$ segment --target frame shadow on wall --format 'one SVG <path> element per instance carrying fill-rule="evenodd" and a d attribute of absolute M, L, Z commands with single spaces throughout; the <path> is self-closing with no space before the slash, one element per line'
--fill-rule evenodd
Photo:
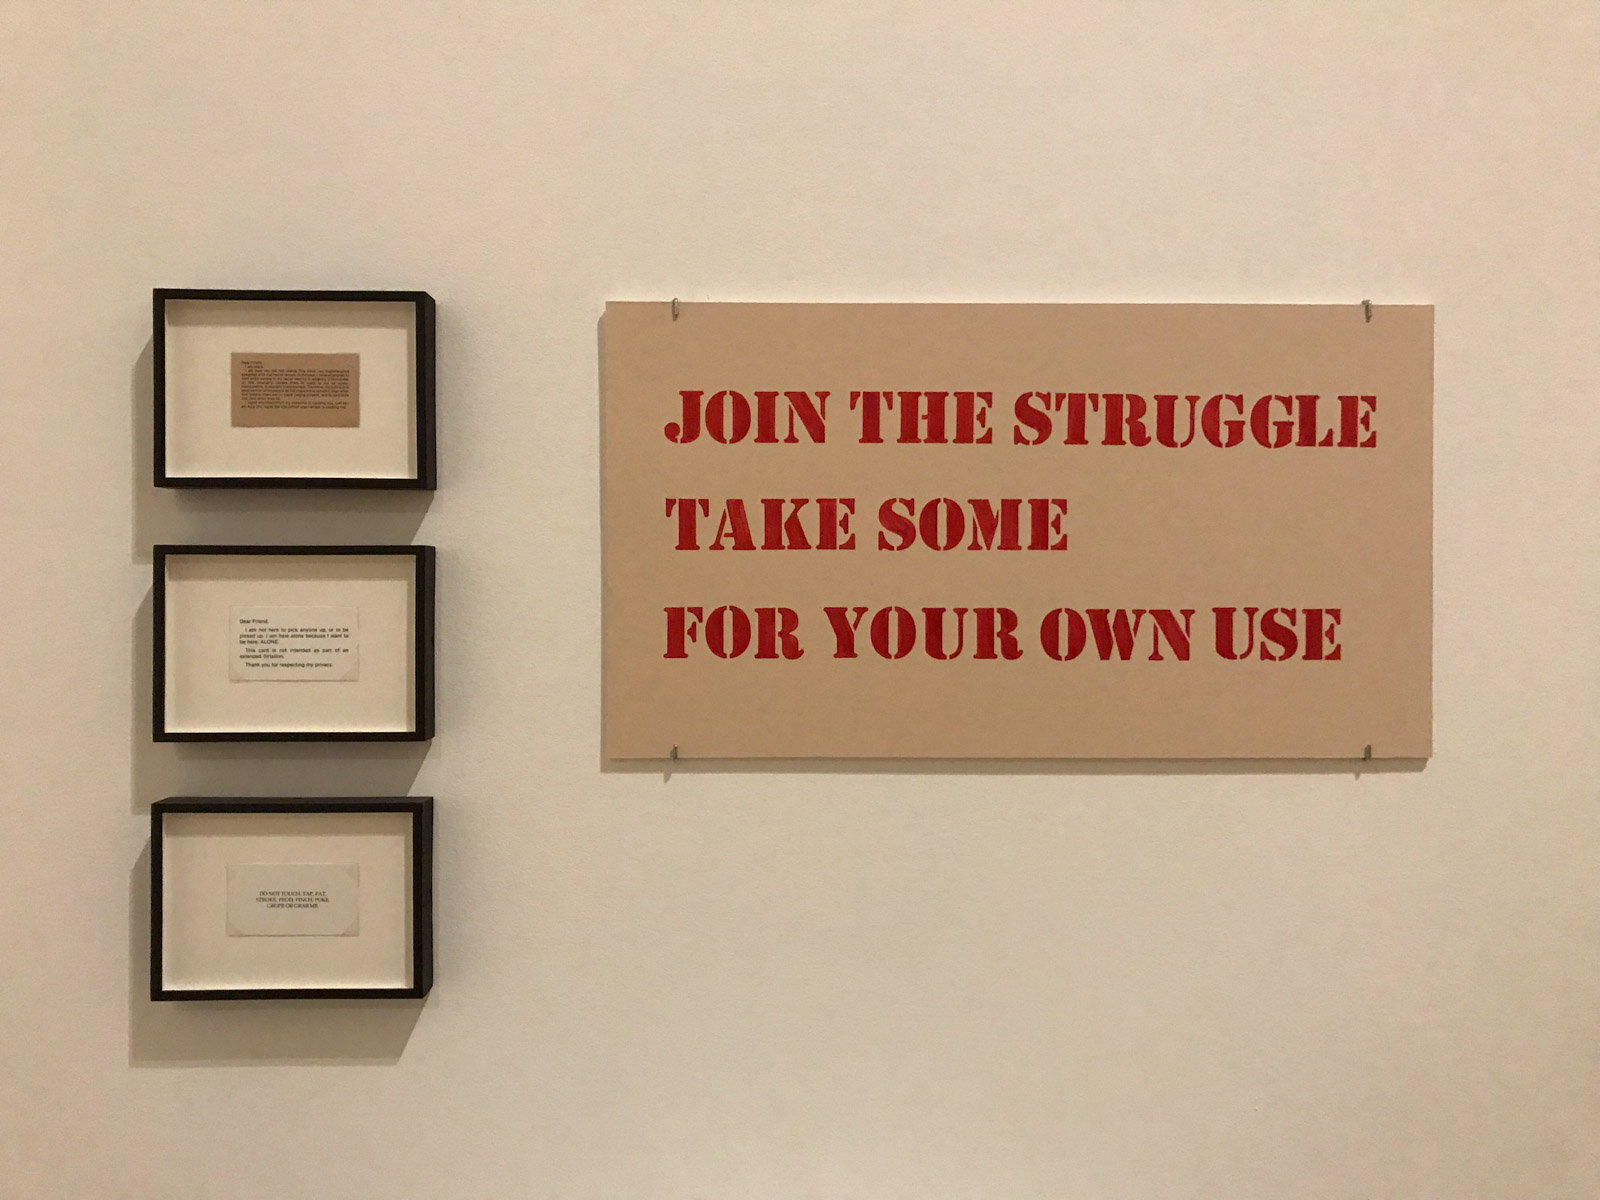
<path fill-rule="evenodd" d="M 149 999 L 150 903 L 149 845 L 144 846 L 129 875 L 129 1062 L 134 1066 L 326 1063 L 389 1064 L 399 1061 L 426 1000 L 267 1000 L 156 1002 Z M 132 654 L 130 812 L 146 819 L 152 803 L 167 796 L 292 797 L 409 795 L 429 751 L 431 742 L 315 743 L 311 742 L 157 743 L 152 740 L 152 598 L 147 588 L 133 616 L 130 633 Z M 159 489 L 154 487 L 152 348 L 147 344 L 133 367 L 132 562 L 149 570 L 152 546 L 159 543 L 268 544 L 408 544 L 414 541 L 431 500 L 431 492 L 218 489 Z"/>

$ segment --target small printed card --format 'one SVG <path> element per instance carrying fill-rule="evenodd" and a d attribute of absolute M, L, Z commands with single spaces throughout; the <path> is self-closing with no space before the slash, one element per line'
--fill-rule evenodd
<path fill-rule="evenodd" d="M 229 679 L 235 681 L 288 680 L 303 681 L 350 681 L 358 678 L 358 609 L 351 607 L 295 606 L 234 606 L 230 608 L 230 630 Z"/>
<path fill-rule="evenodd" d="M 359 931 L 359 865 L 352 864 L 292 863 L 265 863 L 257 864 L 230 864 L 227 869 L 227 936 L 357 936 Z"/>
<path fill-rule="evenodd" d="M 231 357 L 232 426 L 243 427 L 349 428 L 359 427 L 359 354 L 346 353 L 233 353 Z"/>

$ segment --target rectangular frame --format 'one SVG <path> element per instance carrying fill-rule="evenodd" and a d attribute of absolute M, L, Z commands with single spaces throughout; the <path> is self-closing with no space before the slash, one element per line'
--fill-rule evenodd
<path fill-rule="evenodd" d="M 157 742 L 352 741 L 425 741 L 434 737 L 435 549 L 428 545 L 193 545 L 161 544 L 153 549 L 152 624 L 152 739 Z M 167 586 L 169 558 L 178 556 L 357 556 L 414 557 L 413 703 L 414 727 L 409 730 L 327 730 L 305 729 L 263 730 L 177 730 L 166 727 L 168 612 Z"/>
<path fill-rule="evenodd" d="M 414 999 L 426 996 L 433 985 L 433 874 L 434 802 L 432 797 L 351 798 L 268 798 L 172 797 L 155 802 L 151 808 L 150 849 L 150 999 L 156 1001 L 343 998 L 348 999 Z M 171 814 L 298 814 L 398 813 L 411 815 L 410 870 L 411 909 L 410 987 L 168 988 L 164 974 L 165 922 L 168 907 L 165 894 L 165 818 Z"/>
<path fill-rule="evenodd" d="M 341 489 L 345 488 L 435 490 L 437 486 L 435 399 L 436 391 L 435 301 L 427 292 L 390 290 L 266 290 L 154 288 L 152 295 L 153 416 L 154 430 L 154 483 L 156 487 Z M 416 457 L 416 475 L 395 477 L 175 475 L 168 471 L 167 302 L 188 300 L 330 303 L 391 303 L 415 305 L 415 409 L 413 414 Z"/>

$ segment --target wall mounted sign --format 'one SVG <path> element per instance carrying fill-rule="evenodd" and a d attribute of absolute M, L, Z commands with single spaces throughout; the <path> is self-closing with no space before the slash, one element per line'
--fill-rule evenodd
<path fill-rule="evenodd" d="M 605 605 L 604 751 L 608 758 L 731 757 L 1191 758 L 1425 756 L 1431 752 L 1431 306 L 1199 305 L 852 305 L 609 303 L 603 325 Z"/>

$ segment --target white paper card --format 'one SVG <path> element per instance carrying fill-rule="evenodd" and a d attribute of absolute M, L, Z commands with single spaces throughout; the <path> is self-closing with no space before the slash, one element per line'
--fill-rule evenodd
<path fill-rule="evenodd" d="M 292 863 L 260 863 L 256 864 L 230 864 L 227 869 L 227 934 L 231 937 L 266 936 L 357 936 L 359 924 L 359 866 L 354 864 Z"/>
<path fill-rule="evenodd" d="M 351 607 L 281 606 L 234 606 L 229 609 L 231 626 L 229 676 L 232 681 L 286 680 L 305 681 L 348 681 L 358 679 L 358 609 Z"/>

